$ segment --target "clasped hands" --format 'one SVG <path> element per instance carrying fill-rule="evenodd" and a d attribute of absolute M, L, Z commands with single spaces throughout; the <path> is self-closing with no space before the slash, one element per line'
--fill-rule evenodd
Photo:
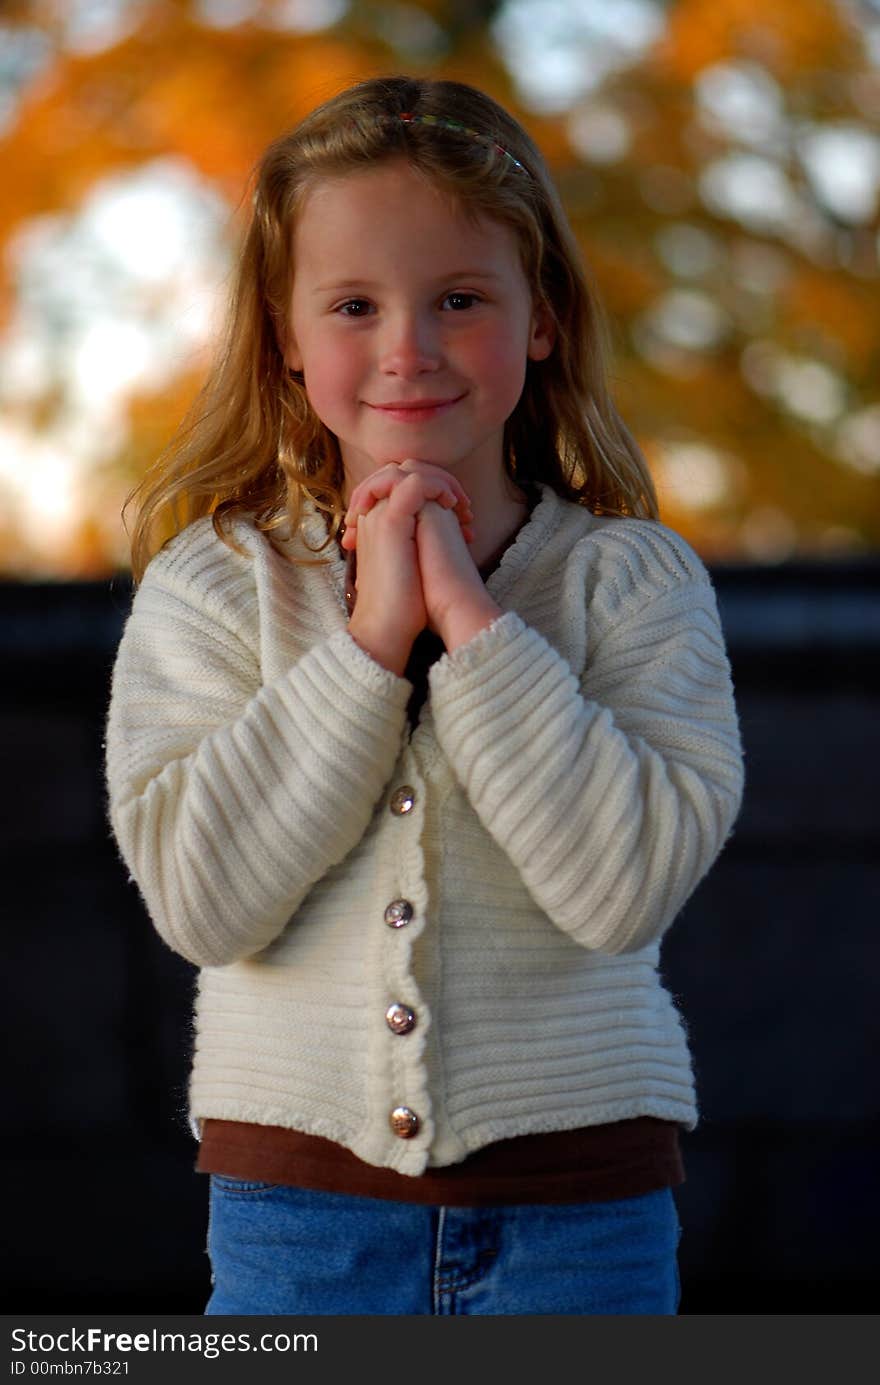
<path fill-rule="evenodd" d="M 457 479 L 441 467 L 413 459 L 381 467 L 356 486 L 350 495 L 341 546 L 357 553 L 356 605 L 348 627 L 352 636 L 377 662 L 402 675 L 415 637 L 427 626 L 439 634 L 448 651 L 467 641 L 502 613 L 488 594 L 467 545 L 473 541 L 473 517 L 469 499 Z"/>

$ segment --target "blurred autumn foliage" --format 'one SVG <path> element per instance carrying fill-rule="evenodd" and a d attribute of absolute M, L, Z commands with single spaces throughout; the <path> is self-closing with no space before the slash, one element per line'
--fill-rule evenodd
<path fill-rule="evenodd" d="M 127 489 L 164 446 L 196 389 L 205 365 L 205 346 L 195 345 L 179 368 L 132 379 L 121 393 L 122 425 L 91 445 L 60 356 L 37 372 L 38 386 L 21 387 L 26 248 L 35 228 L 71 226 L 96 185 L 171 159 L 190 169 L 226 208 L 217 231 L 227 250 L 233 244 L 252 165 L 269 141 L 327 95 L 364 76 L 391 70 L 427 71 L 480 85 L 516 113 L 544 149 L 606 302 L 612 324 L 617 401 L 655 469 L 664 517 L 709 558 L 779 559 L 791 555 L 857 551 L 880 543 L 880 291 L 876 189 L 880 182 L 880 78 L 854 5 L 830 0 L 657 0 L 662 24 L 656 41 L 567 104 L 529 110 L 496 38 L 502 3 L 339 4 L 325 25 L 299 31 L 273 23 L 274 0 L 239 7 L 248 19 L 217 22 L 221 7 L 191 0 L 133 0 L 109 41 L 72 42 L 69 17 L 88 1 L 21 0 L 0 10 L 1 39 L 39 57 L 20 80 L 0 144 L 4 169 L 0 240 L 9 249 L 0 283 L 0 333 L 15 343 L 18 365 L 1 384 L 5 461 L 0 458 L 0 567 L 8 573 L 100 577 L 125 563 L 126 548 L 118 512 Z M 874 205 L 848 210 L 810 169 L 810 140 L 830 132 L 850 139 L 836 146 L 840 176 L 853 161 L 874 159 Z M 77 473 L 63 506 L 52 503 L 53 470 L 38 448 L 46 437 Z M 46 477 L 42 488 L 24 486 L 31 448 Z M 560 10 L 533 0 L 534 25 Z"/>

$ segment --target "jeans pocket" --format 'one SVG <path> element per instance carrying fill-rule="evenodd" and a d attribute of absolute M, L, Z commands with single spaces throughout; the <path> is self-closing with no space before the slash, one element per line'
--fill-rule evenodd
<path fill-rule="evenodd" d="M 223 1195 L 248 1197 L 275 1191 L 282 1185 L 262 1180 L 242 1179 L 230 1176 L 212 1173 L 210 1177 L 212 1190 Z"/>

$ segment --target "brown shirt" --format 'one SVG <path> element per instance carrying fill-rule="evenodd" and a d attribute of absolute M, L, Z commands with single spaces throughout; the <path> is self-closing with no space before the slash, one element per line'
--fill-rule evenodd
<path fill-rule="evenodd" d="M 416 1178 L 365 1163 L 346 1148 L 327 1139 L 292 1130 L 211 1119 L 204 1121 L 197 1170 L 244 1179 L 421 1204 L 465 1206 L 596 1201 L 631 1197 L 681 1183 L 684 1178 L 676 1124 L 649 1116 L 587 1128 L 521 1136 L 494 1142 L 455 1165 L 431 1169 Z"/>

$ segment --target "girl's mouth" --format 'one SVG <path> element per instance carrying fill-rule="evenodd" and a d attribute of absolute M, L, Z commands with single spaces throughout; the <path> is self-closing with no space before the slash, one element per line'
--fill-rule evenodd
<path fill-rule="evenodd" d="M 388 403 L 378 404 L 368 404 L 370 408 L 395 421 L 414 423 L 428 421 L 448 410 L 463 398 L 464 394 L 455 397 L 392 401 Z"/>

